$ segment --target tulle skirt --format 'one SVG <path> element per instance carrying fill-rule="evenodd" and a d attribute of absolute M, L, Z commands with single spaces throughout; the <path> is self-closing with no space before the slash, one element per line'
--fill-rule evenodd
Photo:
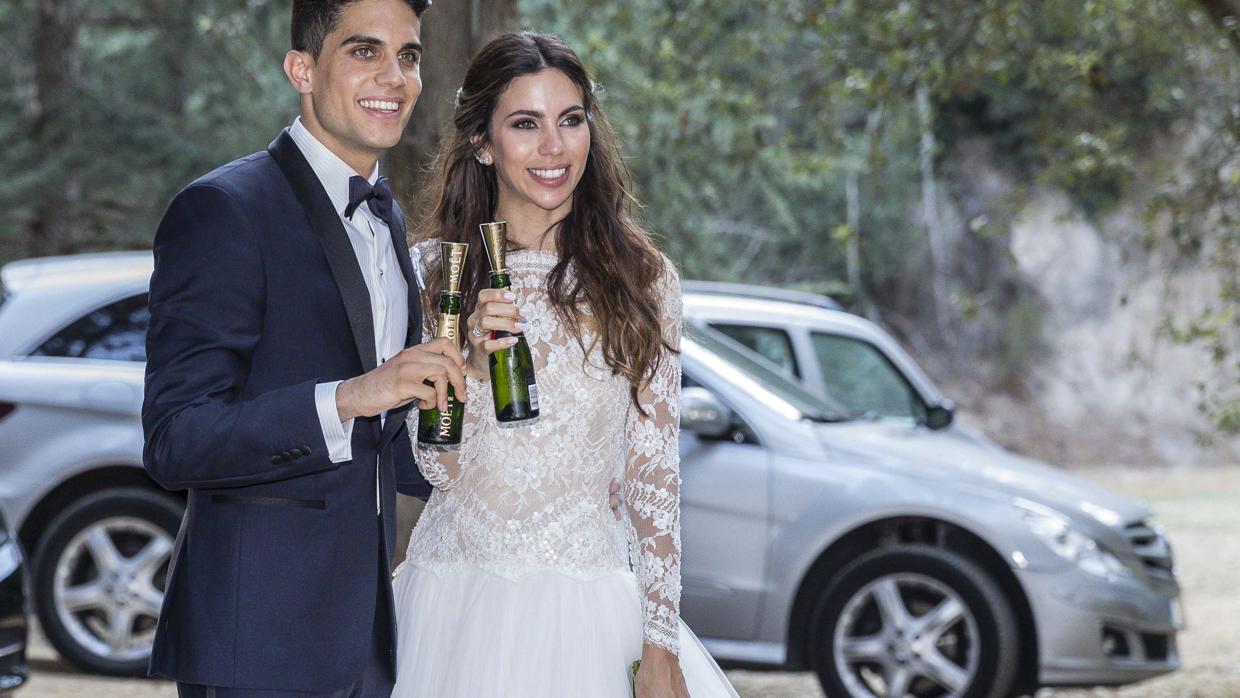
<path fill-rule="evenodd" d="M 586 580 L 555 571 L 539 571 L 515 581 L 477 568 L 456 568 L 442 572 L 416 564 L 405 564 L 393 580 L 398 632 L 397 681 L 392 698 L 631 698 L 630 663 L 640 658 L 643 636 L 640 586 L 632 572 L 619 570 Z M 737 694 L 702 645 L 682 621 L 680 636 L 680 663 L 692 698 L 735 698 Z"/>

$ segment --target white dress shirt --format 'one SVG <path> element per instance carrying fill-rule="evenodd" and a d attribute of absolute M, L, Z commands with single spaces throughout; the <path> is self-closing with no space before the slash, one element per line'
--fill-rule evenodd
<path fill-rule="evenodd" d="M 309 132 L 298 117 L 290 129 L 290 135 L 319 179 L 341 220 L 355 254 L 369 294 L 375 336 L 376 364 L 380 364 L 403 350 L 408 328 L 408 287 L 400 268 L 388 226 L 365 205 L 359 206 L 351 219 L 343 215 L 349 203 L 349 179 L 357 173 Z M 317 412 L 331 461 L 337 463 L 352 460 L 351 438 L 354 420 L 342 423 L 336 405 L 336 391 L 341 381 L 317 384 L 315 394 Z M 367 179 L 373 185 L 378 179 L 377 165 Z"/>

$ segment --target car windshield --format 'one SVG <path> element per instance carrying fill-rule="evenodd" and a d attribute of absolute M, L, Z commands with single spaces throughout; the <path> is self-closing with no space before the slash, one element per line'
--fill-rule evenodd
<path fill-rule="evenodd" d="M 855 418 L 843 404 L 826 401 L 785 377 L 764 358 L 724 335 L 692 321 L 686 321 L 684 331 L 689 338 L 702 348 L 739 369 L 765 389 L 786 402 L 812 421 L 830 422 L 848 421 Z"/>

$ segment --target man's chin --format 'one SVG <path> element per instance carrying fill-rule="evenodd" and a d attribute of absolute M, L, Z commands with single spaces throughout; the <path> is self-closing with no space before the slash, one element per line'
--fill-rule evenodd
<path fill-rule="evenodd" d="M 389 134 L 377 135 L 367 140 L 367 146 L 376 151 L 381 153 L 394 147 L 400 142 L 402 133 Z"/>

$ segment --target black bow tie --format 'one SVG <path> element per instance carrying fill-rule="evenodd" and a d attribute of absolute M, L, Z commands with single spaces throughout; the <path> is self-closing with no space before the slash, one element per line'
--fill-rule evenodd
<path fill-rule="evenodd" d="M 350 202 L 344 212 L 345 217 L 352 219 L 353 215 L 363 202 L 367 203 L 372 213 L 385 222 L 391 230 L 398 230 L 394 218 L 394 203 L 388 179 L 384 177 L 380 177 L 373 186 L 363 177 L 355 175 L 349 178 L 349 196 Z"/>

